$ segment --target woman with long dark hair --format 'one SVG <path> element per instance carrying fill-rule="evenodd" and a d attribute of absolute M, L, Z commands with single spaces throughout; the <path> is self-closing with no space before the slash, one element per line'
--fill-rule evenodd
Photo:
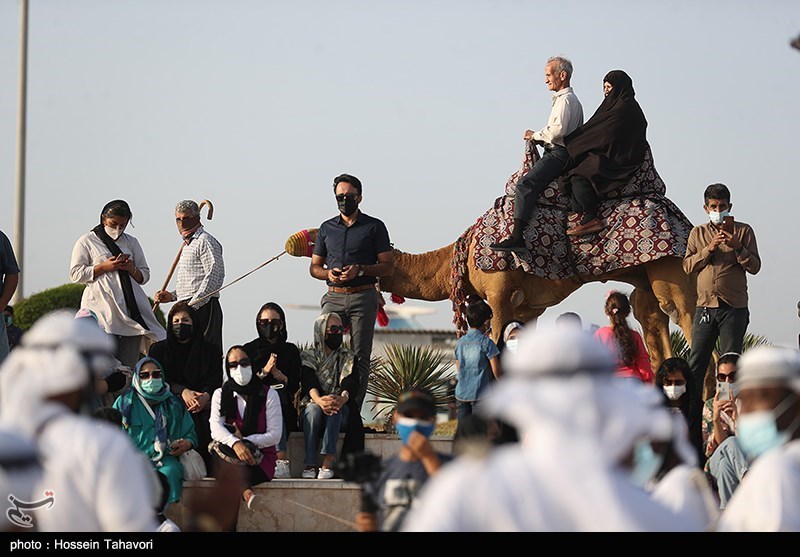
<path fill-rule="evenodd" d="M 617 370 L 615 375 L 619 377 L 649 383 L 653 382 L 654 376 L 648 353 L 640 333 L 630 328 L 627 321 L 631 311 L 630 303 L 627 295 L 617 291 L 611 291 L 605 300 L 605 313 L 610 322 L 609 326 L 599 328 L 593 335 L 610 348 L 617 358 Z"/>

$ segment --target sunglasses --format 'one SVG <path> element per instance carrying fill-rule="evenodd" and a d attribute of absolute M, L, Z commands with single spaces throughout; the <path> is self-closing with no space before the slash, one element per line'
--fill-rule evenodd
<path fill-rule="evenodd" d="M 722 382 L 734 382 L 736 379 L 736 371 L 733 371 L 728 374 L 717 373 L 716 377 L 717 381 Z"/>
<path fill-rule="evenodd" d="M 160 370 L 154 370 L 150 372 L 146 371 L 140 371 L 139 374 L 140 379 L 161 378 L 162 376 L 162 371 Z"/>
<path fill-rule="evenodd" d="M 258 324 L 264 327 L 268 327 L 272 325 L 278 325 L 278 326 L 282 323 L 282 319 L 258 319 Z"/>
<path fill-rule="evenodd" d="M 233 369 L 240 366 L 247 367 L 251 365 L 251 360 L 248 358 L 244 358 L 238 361 L 227 361 L 226 364 L 227 369 Z"/>
<path fill-rule="evenodd" d="M 358 196 L 358 194 L 350 193 L 348 194 L 336 194 L 335 198 L 336 197 L 337 201 L 353 200 L 354 199 Z"/>
<path fill-rule="evenodd" d="M 332 334 L 336 334 L 343 333 L 344 331 L 344 327 L 335 325 L 333 325 L 328 328 L 326 332 Z"/>

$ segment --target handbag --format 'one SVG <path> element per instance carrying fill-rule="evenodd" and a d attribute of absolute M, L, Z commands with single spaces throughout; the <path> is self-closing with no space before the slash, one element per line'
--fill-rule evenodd
<path fill-rule="evenodd" d="M 194 449 L 190 449 L 179 456 L 179 460 L 183 468 L 184 478 L 185 481 L 194 481 L 203 479 L 207 474 L 207 469 L 204 461 L 201 455 Z"/>
<path fill-rule="evenodd" d="M 207 469 L 204 461 L 201 455 L 195 449 L 191 449 L 178 456 L 183 469 L 184 481 L 194 481 L 202 479 L 207 476 Z M 150 406 L 141 394 L 137 393 L 145 408 L 154 419 L 156 418 L 155 414 Z"/>

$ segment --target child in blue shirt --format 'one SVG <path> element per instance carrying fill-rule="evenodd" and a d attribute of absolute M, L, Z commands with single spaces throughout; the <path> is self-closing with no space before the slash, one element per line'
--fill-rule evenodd
<path fill-rule="evenodd" d="M 465 314 L 470 328 L 468 332 L 458 339 L 455 350 L 457 381 L 455 392 L 457 403 L 457 418 L 459 427 L 465 417 L 472 415 L 475 403 L 479 400 L 482 390 L 493 380 L 500 376 L 499 350 L 494 341 L 486 335 L 492 316 L 492 310 L 485 301 L 481 300 L 467 306 Z"/>

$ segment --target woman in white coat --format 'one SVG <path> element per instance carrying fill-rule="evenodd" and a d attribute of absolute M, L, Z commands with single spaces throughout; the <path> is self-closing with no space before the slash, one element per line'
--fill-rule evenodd
<path fill-rule="evenodd" d="M 150 271 L 143 251 L 137 239 L 124 232 L 132 217 L 129 205 L 123 200 L 115 200 L 106 204 L 101 211 L 100 224 L 79 238 L 73 248 L 70 266 L 70 278 L 72 282 L 86 285 L 81 302 L 81 308 L 91 309 L 97 317 L 99 325 L 117 340 L 117 357 L 123 365 L 133 369 L 141 354 L 147 354 L 150 344 L 166 338 L 166 331 L 157 321 L 147 296 L 142 287 L 150 278 Z"/>

